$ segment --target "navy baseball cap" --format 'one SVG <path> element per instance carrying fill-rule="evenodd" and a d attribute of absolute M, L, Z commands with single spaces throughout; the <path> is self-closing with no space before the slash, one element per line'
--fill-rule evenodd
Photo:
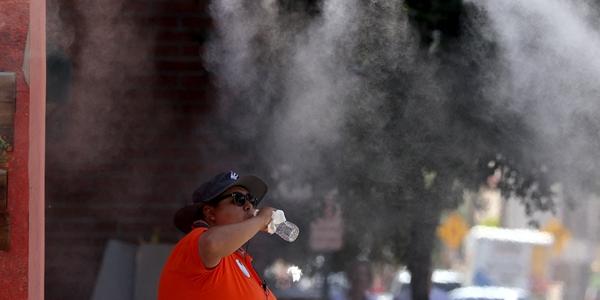
<path fill-rule="evenodd" d="M 224 192 L 228 189 L 234 186 L 240 186 L 244 188 L 255 197 L 258 205 L 267 192 L 267 184 L 261 179 L 253 175 L 239 176 L 235 171 L 227 171 L 217 175 L 209 181 L 204 183 L 194 191 L 192 198 L 192 204 L 187 205 L 177 211 L 174 217 L 174 224 L 182 232 L 187 233 L 191 231 L 193 223 L 197 218 L 197 212 L 200 204 L 204 204 L 213 202 Z"/>

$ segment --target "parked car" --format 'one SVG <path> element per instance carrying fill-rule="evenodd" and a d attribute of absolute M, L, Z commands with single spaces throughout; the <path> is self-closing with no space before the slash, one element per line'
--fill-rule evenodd
<path fill-rule="evenodd" d="M 452 270 L 441 269 L 437 269 L 432 272 L 431 280 L 432 282 L 432 287 L 434 287 L 447 292 L 462 286 L 464 282 L 464 277 L 462 273 Z M 392 293 L 397 294 L 403 289 L 410 288 L 411 276 L 410 272 L 407 270 L 401 270 L 397 275 L 391 287 Z"/>
<path fill-rule="evenodd" d="M 529 296 L 527 292 L 524 290 L 516 288 L 501 287 L 489 286 L 469 286 L 452 290 L 449 294 L 450 300 L 527 300 Z"/>

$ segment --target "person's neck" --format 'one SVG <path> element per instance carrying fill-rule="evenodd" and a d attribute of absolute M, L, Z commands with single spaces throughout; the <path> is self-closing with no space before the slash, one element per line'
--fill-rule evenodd
<path fill-rule="evenodd" d="M 210 224 L 203 220 L 196 220 L 195 222 L 194 220 L 192 227 L 195 228 L 200 228 L 202 227 L 207 228 L 211 226 Z"/>

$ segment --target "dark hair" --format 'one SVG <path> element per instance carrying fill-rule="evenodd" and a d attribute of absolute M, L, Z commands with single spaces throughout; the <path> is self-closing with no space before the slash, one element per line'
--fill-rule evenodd
<path fill-rule="evenodd" d="M 205 216 L 204 218 L 203 210 L 204 204 L 199 204 L 196 206 L 196 210 L 195 210 L 193 219 L 194 221 L 199 220 L 204 220 L 205 222 Z"/>
<path fill-rule="evenodd" d="M 205 217 L 203 212 L 203 208 L 206 206 L 216 207 L 220 201 L 221 199 L 219 200 L 213 200 L 209 202 L 205 203 L 198 203 L 196 206 L 196 210 L 194 214 L 194 221 L 201 220 L 206 222 L 207 221 Z M 219 197 L 215 198 L 218 199 L 218 198 Z"/>

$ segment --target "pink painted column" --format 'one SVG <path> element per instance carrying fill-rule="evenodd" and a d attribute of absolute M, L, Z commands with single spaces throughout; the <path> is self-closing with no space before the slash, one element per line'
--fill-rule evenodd
<path fill-rule="evenodd" d="M 16 93 L 14 119 L 14 137 L 5 167 L 8 171 L 7 206 L 9 217 L 9 249 L 0 250 L 0 299 L 20 300 L 29 299 L 44 299 L 44 177 L 45 113 L 45 0 L 0 0 L 0 71 L 14 73 L 16 80 Z M 26 46 L 29 31 L 29 53 Z M 29 85 L 26 80 L 26 74 L 29 74 Z"/>
<path fill-rule="evenodd" d="M 29 147 L 29 221 L 28 289 L 28 299 L 44 299 L 44 276 L 45 254 L 44 242 L 45 238 L 45 201 L 44 197 L 45 153 L 45 103 L 46 92 L 45 88 L 46 82 L 46 48 L 45 27 L 46 19 L 45 15 L 46 7 L 46 0 L 31 0 L 30 5 L 30 82 L 29 131 L 30 140 Z"/>

